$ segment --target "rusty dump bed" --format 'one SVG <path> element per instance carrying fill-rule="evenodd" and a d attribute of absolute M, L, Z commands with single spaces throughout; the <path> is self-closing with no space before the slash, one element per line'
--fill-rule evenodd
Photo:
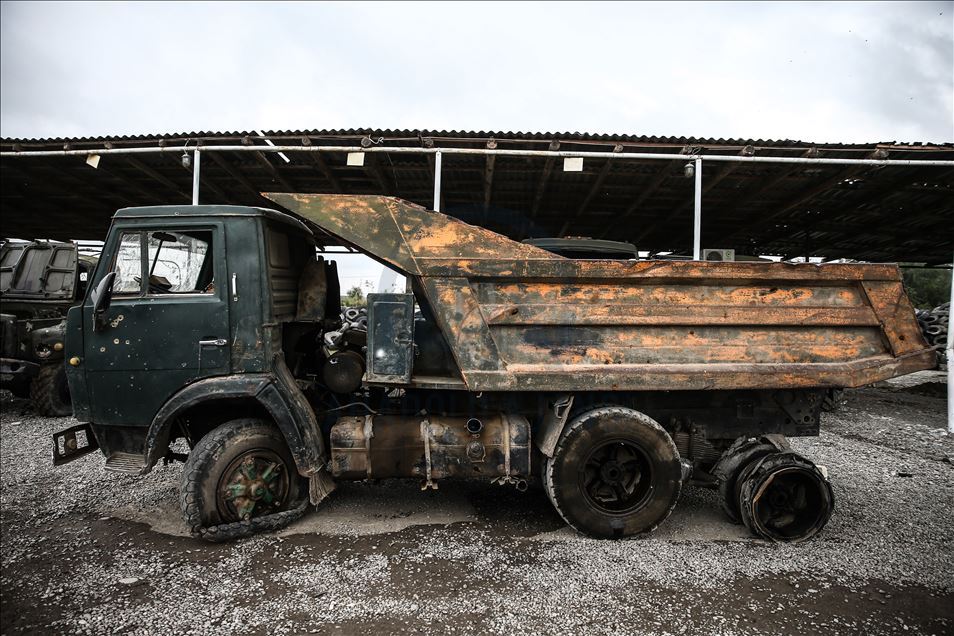
<path fill-rule="evenodd" d="M 853 387 L 935 366 L 935 353 L 924 341 L 895 264 L 792 264 L 786 263 L 571 260 L 394 198 L 374 196 L 271 194 L 267 196 L 352 246 L 414 278 L 416 292 L 425 294 L 458 364 L 465 387 L 475 391 L 510 390 L 655 390 Z"/>

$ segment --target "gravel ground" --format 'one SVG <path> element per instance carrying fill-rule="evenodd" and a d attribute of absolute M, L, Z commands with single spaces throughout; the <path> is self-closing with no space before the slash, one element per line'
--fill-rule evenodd
<path fill-rule="evenodd" d="M 916 378 L 846 393 L 839 412 L 826 414 L 821 437 L 793 440 L 794 447 L 828 469 L 835 493 L 837 510 L 826 530 L 814 540 L 797 546 L 769 544 L 724 520 L 713 492 L 687 488 L 673 516 L 651 536 L 623 541 L 596 541 L 566 530 L 540 490 L 523 493 L 496 485 L 442 483 L 438 492 L 421 492 L 413 482 L 343 485 L 321 507 L 281 533 L 222 545 L 206 544 L 186 536 L 176 507 L 180 465 L 164 466 L 143 479 L 104 473 L 98 454 L 55 469 L 50 460 L 51 434 L 72 420 L 40 418 L 5 391 L 0 397 L 0 492 L 2 633 L 265 634 L 400 632 L 595 634 L 623 633 L 690 634 L 954 633 L 954 439 L 944 434 L 943 377 L 925 372 Z"/>

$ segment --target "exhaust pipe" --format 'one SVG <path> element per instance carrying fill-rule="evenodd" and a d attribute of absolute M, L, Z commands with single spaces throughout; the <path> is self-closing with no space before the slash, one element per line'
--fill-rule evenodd
<path fill-rule="evenodd" d="M 800 542 L 815 537 L 825 526 L 833 513 L 834 501 L 831 486 L 822 471 L 812 462 L 796 453 L 783 452 L 766 455 L 749 464 L 739 477 L 741 482 L 738 503 L 744 525 L 755 535 L 776 542 Z"/>

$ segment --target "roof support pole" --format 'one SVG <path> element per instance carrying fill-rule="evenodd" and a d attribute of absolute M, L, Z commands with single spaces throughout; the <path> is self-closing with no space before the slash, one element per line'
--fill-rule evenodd
<path fill-rule="evenodd" d="M 949 314 L 948 330 L 946 350 L 947 370 L 947 429 L 949 435 L 954 435 L 954 336 L 954 318 Z M 954 307 L 954 262 L 952 262 L 951 279 L 951 289 L 950 304 Z"/>
<path fill-rule="evenodd" d="M 693 259 L 697 261 L 701 260 L 701 233 L 702 211 L 702 158 L 695 158 L 695 178 L 694 201 L 694 216 L 693 239 Z"/>
<path fill-rule="evenodd" d="M 193 176 L 192 199 L 192 205 L 199 205 L 200 170 L 201 156 L 201 151 L 197 148 L 194 153 L 193 164 Z"/>
<path fill-rule="evenodd" d="M 439 149 L 435 154 L 434 177 L 434 189 L 433 210 L 440 212 L 441 190 L 442 155 L 442 153 Z"/>

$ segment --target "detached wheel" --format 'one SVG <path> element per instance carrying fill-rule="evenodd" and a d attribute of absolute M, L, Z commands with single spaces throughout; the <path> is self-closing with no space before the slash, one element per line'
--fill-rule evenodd
<path fill-rule="evenodd" d="M 72 407 L 65 367 L 63 363 L 42 365 L 37 375 L 30 384 L 30 397 L 37 412 L 42 415 L 52 417 L 60 417 L 72 415 Z"/>
<path fill-rule="evenodd" d="M 746 527 L 757 536 L 777 542 L 798 542 L 807 540 L 818 534 L 829 521 L 834 509 L 834 496 L 829 482 L 820 469 L 809 460 L 794 453 L 789 452 L 770 455 L 752 464 L 743 477 L 744 481 L 740 491 L 741 516 Z"/>
<path fill-rule="evenodd" d="M 712 474 L 719 478 L 719 489 L 722 508 L 726 515 L 733 523 L 738 524 L 742 523 L 739 501 L 741 490 L 746 474 L 746 469 L 752 466 L 761 459 L 778 451 L 777 447 L 757 439 L 746 439 L 735 443 L 723 456 L 713 469 Z"/>
<path fill-rule="evenodd" d="M 308 492 L 307 483 L 298 473 L 292 456 L 280 431 L 268 423 L 257 419 L 237 419 L 222 425 L 201 439 L 189 455 L 184 467 L 180 490 L 180 504 L 183 516 L 193 535 L 216 541 L 242 536 L 256 532 L 280 529 L 303 513 Z"/>
<path fill-rule="evenodd" d="M 570 526 L 583 533 L 598 538 L 621 538 L 653 530 L 669 516 L 678 499 L 682 484 L 682 469 L 678 452 L 669 434 L 653 419 L 632 409 L 620 407 L 600 407 L 581 414 L 569 423 L 554 452 L 554 457 L 545 463 L 544 482 L 549 497 L 557 511 Z"/>

